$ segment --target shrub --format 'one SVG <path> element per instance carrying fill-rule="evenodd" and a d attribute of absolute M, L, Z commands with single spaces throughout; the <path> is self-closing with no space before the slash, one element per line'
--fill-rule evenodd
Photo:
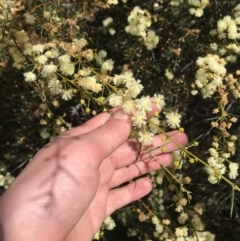
<path fill-rule="evenodd" d="M 0 65 L 1 83 L 5 91 L 2 94 L 2 140 L 1 148 L 5 147 L 1 161 L 0 178 L 3 189 L 7 188 L 38 148 L 64 131 L 89 119 L 96 114 L 114 107 L 121 106 L 126 113 L 133 113 L 133 126 L 131 137 L 137 139 L 146 150 L 157 132 L 164 134 L 166 144 L 172 138 L 165 133 L 171 128 L 186 132 L 192 142 L 186 147 L 179 146 L 180 151 L 173 153 L 174 162 L 172 166 L 150 174 L 155 188 L 148 197 L 120 210 L 105 221 L 101 230 L 94 237 L 99 240 L 103 235 L 114 235 L 114 230 L 109 233 L 103 230 L 112 230 L 117 222 L 116 232 L 126 229 L 127 237 L 137 236 L 139 240 L 197 240 L 206 241 L 217 240 L 239 240 L 240 235 L 234 227 L 239 221 L 239 138 L 238 120 L 240 91 L 239 43 L 240 35 L 240 6 L 237 1 L 185 0 L 144 1 L 110 0 L 80 1 L 13 1 L 3 0 L 0 4 Z M 163 109 L 161 113 L 155 113 L 155 117 L 147 118 L 146 112 L 152 109 L 153 104 Z M 229 233 L 219 232 L 222 225 L 231 227 Z M 228 219 L 227 225 L 222 221 L 223 217 Z"/>

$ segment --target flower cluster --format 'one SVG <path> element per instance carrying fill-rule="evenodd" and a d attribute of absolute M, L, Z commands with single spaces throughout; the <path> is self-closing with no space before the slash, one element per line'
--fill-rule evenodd
<path fill-rule="evenodd" d="M 175 233 L 177 237 L 175 240 L 176 241 L 214 241 L 215 239 L 215 235 L 207 231 L 203 232 L 198 232 L 198 230 L 194 236 L 189 236 L 189 231 L 187 227 L 181 227 L 176 229 Z"/>
<path fill-rule="evenodd" d="M 174 210 L 176 211 L 180 214 L 178 218 L 178 221 L 180 225 L 185 225 L 179 227 L 175 229 L 176 240 L 180 241 L 184 240 L 188 241 L 193 240 L 214 241 L 215 239 L 215 235 L 214 235 L 209 232 L 203 232 L 204 230 L 204 225 L 201 219 L 201 215 L 203 214 L 203 208 L 201 204 L 197 203 L 192 207 L 193 208 L 187 206 L 187 199 L 183 197 L 178 197 L 174 195 L 173 199 L 176 203 L 177 208 Z M 189 224 L 195 230 L 198 235 L 193 235 L 188 231 L 187 224 Z M 184 178 L 180 177 L 179 180 L 183 183 L 189 183 L 190 179 L 187 177 Z"/>
<path fill-rule="evenodd" d="M 33 82 L 37 80 L 37 75 L 41 80 L 45 80 L 47 84 L 49 90 L 52 95 L 61 95 L 62 99 L 66 100 L 70 100 L 73 96 L 73 91 L 72 87 L 75 83 L 80 75 L 75 75 L 75 79 L 73 79 L 75 72 L 75 68 L 76 62 L 73 62 L 71 58 L 73 58 L 77 55 L 81 54 L 82 58 L 88 61 L 93 60 L 93 53 L 87 50 L 85 51 L 82 50 L 87 43 L 87 40 L 83 39 L 74 39 L 71 45 L 62 42 L 62 50 L 58 51 L 60 50 L 56 47 L 57 42 L 52 42 L 44 44 L 37 44 L 31 45 L 29 42 L 27 45 L 28 48 L 32 47 L 28 51 L 27 55 L 32 57 L 34 61 L 33 71 L 28 71 L 24 73 L 25 81 L 29 82 Z M 81 86 L 86 82 L 90 81 L 77 82 Z M 67 77 L 69 76 L 71 77 L 70 81 Z M 25 42 L 29 39 L 25 38 Z M 26 46 L 24 46 L 25 50 L 26 52 Z M 92 89 L 95 88 L 91 85 Z"/>
<path fill-rule="evenodd" d="M 214 29 L 209 33 L 213 36 L 218 38 L 219 42 L 220 43 L 212 43 L 210 46 L 213 51 L 220 56 L 224 57 L 225 61 L 229 63 L 236 63 L 238 57 L 240 53 L 240 48 L 236 42 L 237 39 L 240 39 L 240 33 L 239 29 L 240 21 L 240 4 L 233 9 L 233 14 L 232 16 L 228 15 L 224 16 L 222 19 L 218 20 L 216 29 Z"/>
<path fill-rule="evenodd" d="M 221 39 L 227 38 L 233 40 L 240 39 L 239 24 L 240 26 L 240 15 L 238 15 L 240 6 L 239 4 L 235 9 L 235 18 L 232 18 L 232 17 L 228 15 L 218 21 L 217 25 L 217 29 L 218 37 Z"/>
<path fill-rule="evenodd" d="M 150 13 L 146 10 L 142 10 L 140 7 L 136 6 L 131 12 L 129 16 L 128 17 L 128 21 L 129 25 L 125 28 L 126 32 L 129 33 L 134 36 L 140 36 L 142 37 L 144 41 L 144 45 L 146 46 L 148 50 L 153 50 L 151 49 L 155 48 L 159 41 L 159 38 L 156 34 L 154 30 L 148 30 L 149 26 L 150 27 L 152 22 Z"/>
<path fill-rule="evenodd" d="M 107 52 L 103 50 L 101 50 L 99 51 L 94 56 L 94 58 L 97 64 L 101 66 L 105 57 L 107 56 Z"/>
<path fill-rule="evenodd" d="M 211 144 L 214 146 L 209 149 L 210 156 L 211 155 L 208 159 L 208 163 L 209 165 L 206 169 L 209 176 L 208 178 L 209 182 L 213 184 L 218 183 L 221 178 L 221 175 L 226 174 L 228 171 L 228 175 L 230 179 L 234 179 L 238 176 L 238 172 L 239 164 L 237 163 L 231 162 L 229 161 L 231 157 L 235 152 L 235 141 L 238 139 L 234 136 L 230 136 L 226 139 L 229 139 L 226 146 L 227 146 L 228 152 L 218 152 L 216 148 L 220 147 L 219 146 L 218 142 L 220 141 L 218 139 L 215 135 L 214 140 L 215 141 Z M 227 163 L 230 163 L 228 164 L 229 172 L 227 169 Z"/>
<path fill-rule="evenodd" d="M 158 190 L 160 189 L 154 189 L 148 199 L 149 202 L 152 208 L 158 212 L 160 212 L 164 210 L 165 208 L 163 204 L 164 200 L 163 197 L 164 197 L 163 193 L 164 193 L 162 189 Z M 154 182 L 155 181 L 154 178 L 154 172 L 151 176 L 151 178 Z M 157 177 L 156 175 L 155 179 Z"/>
<path fill-rule="evenodd" d="M 155 31 L 151 30 L 148 30 L 146 36 L 143 37 L 144 41 L 144 43 L 146 47 L 149 50 L 153 50 L 151 49 L 155 48 L 159 41 L 159 36 L 156 35 Z"/>
<path fill-rule="evenodd" d="M 210 48 L 215 54 L 209 54 L 203 58 L 198 58 L 197 63 L 199 69 L 196 74 L 196 80 L 195 84 L 201 91 L 204 98 L 210 98 L 212 95 L 217 93 L 219 101 L 219 105 L 212 112 L 217 115 L 216 121 L 212 121 L 211 124 L 212 128 L 217 131 L 218 135 L 213 136 L 212 146 L 209 150 L 210 157 L 207 160 L 206 170 L 208 174 L 208 181 L 213 184 L 218 183 L 223 177 L 223 175 L 227 175 L 231 179 L 235 179 L 238 175 L 238 163 L 233 162 L 232 160 L 236 150 L 236 140 L 238 139 L 236 135 L 231 135 L 229 132 L 233 124 L 237 122 L 237 118 L 228 114 L 225 108 L 229 102 L 229 98 L 233 97 L 237 100 L 240 96 L 240 92 L 239 77 L 240 71 L 238 70 L 234 73 L 227 74 L 227 68 L 230 63 L 236 63 L 240 53 L 240 49 L 235 40 L 240 38 L 239 28 L 240 20 L 240 5 L 238 5 L 233 10 L 233 15 L 232 17 L 228 15 L 217 21 L 217 28 L 211 31 L 211 35 L 216 37 L 217 41 L 210 44 Z M 191 94 L 196 94 L 197 90 L 193 90 Z M 224 142 L 220 141 L 223 137 Z"/>
<path fill-rule="evenodd" d="M 201 88 L 201 92 L 204 98 L 210 98 L 218 89 L 223 83 L 223 79 L 224 79 L 226 73 L 226 69 L 225 67 L 226 63 L 224 59 L 218 57 L 220 56 L 216 55 L 213 55 L 209 54 L 205 57 L 199 57 L 197 60 L 197 64 L 199 68 L 199 69 L 196 74 L 196 82 L 195 80 L 196 85 L 200 90 Z M 192 93 L 192 94 L 196 94 L 197 92 L 195 89 Z"/>
<path fill-rule="evenodd" d="M 183 0 L 171 0 L 170 5 L 173 6 L 178 6 L 183 3 Z"/>
<path fill-rule="evenodd" d="M 195 15 L 197 17 L 201 17 L 203 15 L 205 7 L 209 4 L 209 0 L 188 0 L 186 4 L 185 1 L 181 0 L 171 0 L 170 3 L 171 6 L 174 7 L 178 7 L 180 5 L 189 9 L 189 13 L 192 15 Z"/>
<path fill-rule="evenodd" d="M 0 176 L 0 187 L 4 187 L 6 189 L 9 187 L 14 180 L 15 178 L 9 173 L 7 173 L 3 175 L 1 173 Z"/>
<path fill-rule="evenodd" d="M 101 236 L 102 238 L 103 232 L 104 229 L 109 230 L 113 230 L 116 226 L 115 221 L 110 217 L 112 216 L 108 216 L 104 221 L 102 226 L 100 230 L 97 230 L 99 231 L 95 234 L 94 239 L 96 240 L 100 240 Z"/>
<path fill-rule="evenodd" d="M 114 63 L 112 59 L 105 59 L 107 55 L 107 51 L 101 50 L 95 53 L 90 49 L 85 49 L 87 42 L 84 38 L 78 39 L 73 39 L 71 43 L 67 43 L 63 41 L 54 40 L 44 44 L 33 44 L 29 43 L 28 38 L 22 33 L 16 34 L 18 42 L 22 43 L 22 47 L 27 56 L 32 57 L 32 69 L 27 71 L 23 74 L 26 82 L 36 82 L 40 81 L 43 86 L 43 96 L 51 95 L 55 97 L 59 96 L 64 100 L 71 100 L 76 92 L 84 92 L 88 95 L 94 95 L 102 104 L 106 103 L 111 107 L 116 107 L 121 106 L 125 112 L 132 115 L 133 126 L 138 130 L 136 138 L 144 146 L 148 146 L 153 142 L 154 136 L 158 131 L 158 126 L 160 123 L 157 117 L 148 118 L 148 113 L 152 111 L 153 106 L 159 110 L 165 105 L 164 96 L 156 93 L 151 99 L 148 95 L 137 99 L 137 97 L 144 88 L 139 79 L 135 79 L 131 71 L 126 70 L 121 74 L 113 76 L 110 75 L 114 67 Z M 180 115 L 174 114 L 167 114 L 167 123 L 171 128 L 175 128 L 179 127 Z M 100 74 L 93 69 L 84 64 L 94 60 L 100 67 Z M 109 89 L 109 94 L 107 98 L 102 97 L 102 92 L 105 88 Z M 41 137 L 46 138 L 45 130 Z M 82 68 L 76 68 L 81 62 Z M 61 48 L 56 48 L 58 44 Z"/>
<path fill-rule="evenodd" d="M 132 115 L 133 126 L 138 129 L 137 139 L 144 146 L 148 146 L 153 142 L 154 134 L 158 133 L 158 129 L 159 121 L 157 117 L 148 118 L 148 113 L 152 110 L 153 106 L 161 110 L 165 103 L 163 95 L 155 94 L 151 99 L 148 95 L 137 99 L 143 88 L 140 80 L 134 78 L 132 72 L 126 71 L 113 77 L 109 75 L 112 71 L 115 63 L 110 59 L 105 59 L 107 55 L 106 51 L 101 50 L 94 54 L 90 49 L 84 49 L 87 43 L 86 39 L 74 39 L 71 44 L 60 42 L 61 49 L 56 48 L 57 41 L 44 44 L 37 44 L 31 45 L 31 50 L 28 51 L 28 55 L 34 59 L 32 70 L 24 72 L 25 82 L 35 82 L 39 80 L 48 88 L 49 94 L 56 96 L 60 96 L 64 100 L 71 100 L 74 95 L 74 91 L 84 91 L 90 94 L 98 95 L 106 87 L 113 90 L 106 99 L 100 95 L 100 97 L 104 103 L 108 103 L 110 107 L 116 107 L 121 106 L 125 112 Z M 88 62 L 94 60 L 100 67 L 100 72 L 98 75 L 92 68 L 84 67 L 76 71 L 76 67 L 80 61 L 78 56 L 81 56 L 81 63 L 84 61 Z M 180 115 L 174 114 L 167 114 L 168 125 L 172 128 L 179 128 Z M 42 134 L 44 138 L 47 136 Z"/>
<path fill-rule="evenodd" d="M 158 216 L 154 216 L 152 219 L 152 222 L 155 226 L 154 237 L 158 238 L 162 234 L 164 230 L 164 226 L 162 225 L 160 221 L 157 217 Z"/>
<path fill-rule="evenodd" d="M 209 175 L 208 179 L 210 183 L 214 184 L 219 182 L 222 177 L 222 175 L 228 173 L 229 179 L 234 179 L 238 176 L 237 170 L 238 172 L 238 164 L 230 161 L 236 150 L 236 143 L 237 137 L 234 135 L 232 135 L 226 130 L 231 128 L 232 124 L 236 122 L 238 118 L 225 116 L 225 117 L 221 118 L 216 122 L 211 123 L 213 128 L 217 129 L 220 134 L 219 136 L 213 136 L 212 147 L 208 150 L 210 155 L 207 161 L 209 166 L 206 167 L 206 170 Z M 225 140 L 224 144 L 220 144 L 221 136 L 223 136 Z M 218 113 L 218 109 L 214 110 Z M 221 148 L 221 151 L 217 151 Z M 227 167 L 227 166 L 229 167 L 229 172 Z"/>
<path fill-rule="evenodd" d="M 113 19 L 111 17 L 107 17 L 109 18 L 104 19 L 102 23 L 103 27 L 107 29 L 108 29 L 108 31 L 110 35 L 114 35 L 116 32 L 116 30 L 112 28 L 110 28 L 110 26 L 113 22 Z"/>
<path fill-rule="evenodd" d="M 227 157 L 230 157 L 230 154 L 228 153 L 223 153 L 222 157 L 221 155 L 220 157 L 219 154 L 215 148 L 210 148 L 209 151 L 210 155 L 211 153 L 211 157 L 209 157 L 207 161 L 208 161 L 209 167 L 206 168 L 207 172 L 209 175 L 208 179 L 210 183 L 214 184 L 218 182 L 220 178 L 219 175 L 220 174 L 225 174 L 226 170 L 226 167 L 223 162 Z"/>
<path fill-rule="evenodd" d="M 127 33 L 129 33 L 134 36 L 142 36 L 142 37 L 146 36 L 146 29 L 150 27 L 152 22 L 150 13 L 146 10 L 142 10 L 140 7 L 136 6 L 131 12 L 127 19 L 129 24 L 125 29 Z"/>
<path fill-rule="evenodd" d="M 237 163 L 230 162 L 229 165 L 229 178 L 232 179 L 236 179 L 236 178 L 238 175 L 239 164 Z"/>
<path fill-rule="evenodd" d="M 12 20 L 15 14 L 20 11 L 23 10 L 24 10 L 24 6 L 21 1 L 14 1 L 2 0 L 0 3 L 0 24 L 1 24 L 8 21 Z"/>
<path fill-rule="evenodd" d="M 108 230 L 111 230 L 115 228 L 116 226 L 115 222 L 109 215 L 104 221 L 104 228 Z"/>
<path fill-rule="evenodd" d="M 175 235 L 173 238 L 173 234 L 169 232 L 168 226 L 171 224 L 170 220 L 166 219 L 161 219 L 157 216 L 153 216 L 151 220 L 155 228 L 155 230 L 152 235 L 160 240 L 169 241 L 175 240 L 182 241 L 195 241 L 199 240 L 206 241 L 215 241 L 215 236 L 209 232 L 204 232 L 204 225 L 201 219 L 201 215 L 203 214 L 203 207 L 200 203 L 196 203 L 194 206 L 190 207 L 188 205 L 188 200 L 182 195 L 187 190 L 177 195 L 173 195 L 172 201 L 175 203 L 175 210 L 179 215 L 177 220 L 180 226 L 175 228 Z M 154 184 L 155 188 L 150 195 L 148 199 L 151 209 L 156 213 L 160 214 L 161 217 L 167 215 L 168 209 L 164 207 L 166 198 L 164 198 L 162 186 L 163 182 L 163 178 L 168 174 L 163 170 L 159 170 L 151 173 L 150 178 Z M 183 184 L 187 184 L 191 182 L 191 179 L 188 177 L 183 177 L 180 175 L 177 179 L 183 188 Z M 172 191 L 176 188 L 176 183 L 168 184 L 168 189 Z M 196 234 L 194 235 L 189 231 L 188 226 L 190 226 L 195 229 Z M 171 179 L 170 175 L 167 179 Z M 191 199 L 191 195 L 187 196 Z"/>
<path fill-rule="evenodd" d="M 118 4 L 118 0 L 107 0 L 107 3 L 111 5 L 117 5 Z"/>
<path fill-rule="evenodd" d="M 36 21 L 36 17 L 32 14 L 31 14 L 28 12 L 24 14 L 25 20 L 26 23 L 32 25 L 34 25 Z"/>
<path fill-rule="evenodd" d="M 155 94 L 151 99 L 149 96 L 142 96 L 141 98 L 135 99 L 144 87 L 140 84 L 140 80 L 135 80 L 132 75 L 132 73 L 126 72 L 121 75 L 115 75 L 113 81 L 117 84 L 121 85 L 125 85 L 126 88 L 119 91 L 121 93 L 112 93 L 108 98 L 108 102 L 110 106 L 114 107 L 121 106 L 126 113 L 132 115 L 133 127 L 136 127 L 138 130 L 138 141 L 144 146 L 150 145 L 153 141 L 154 134 L 158 133 L 158 126 L 160 123 L 157 117 L 153 117 L 149 118 L 148 113 L 152 111 L 153 106 L 156 106 L 160 111 L 165 104 L 164 96 L 159 94 Z"/>
<path fill-rule="evenodd" d="M 209 4 L 209 0 L 188 0 L 188 4 L 192 7 L 189 10 L 190 14 L 195 15 L 197 17 L 201 17 L 203 15 L 203 11 L 205 7 Z"/>

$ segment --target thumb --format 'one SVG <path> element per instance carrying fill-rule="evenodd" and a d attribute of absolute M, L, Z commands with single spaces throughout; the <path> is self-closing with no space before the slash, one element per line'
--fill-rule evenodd
<path fill-rule="evenodd" d="M 119 109 L 115 111 L 105 123 L 94 130 L 85 134 L 83 138 L 86 149 L 85 153 L 89 153 L 88 158 L 89 163 L 91 160 L 95 162 L 100 159 L 101 161 L 107 157 L 126 141 L 130 134 L 132 124 L 130 116 L 124 113 L 122 109 Z"/>

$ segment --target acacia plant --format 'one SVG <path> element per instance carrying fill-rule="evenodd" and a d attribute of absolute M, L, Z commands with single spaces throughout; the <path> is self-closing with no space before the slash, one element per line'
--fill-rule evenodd
<path fill-rule="evenodd" d="M 97 0 L 93 1 L 59 0 L 48 1 L 34 0 L 29 1 L 23 0 L 16 1 L 0 0 L 0 73 L 2 88 L 1 123 L 2 139 L 1 146 L 4 150 L 0 162 L 0 183 L 3 192 L 6 189 L 40 147 L 71 127 L 81 124 L 100 112 L 109 111 L 114 107 L 119 107 L 132 116 L 133 125 L 130 138 L 135 138 L 140 144 L 141 148 L 150 152 L 154 134 L 163 133 L 165 144 L 173 139 L 165 133 L 171 129 L 187 133 L 191 142 L 187 147 L 179 146 L 180 151 L 173 152 L 173 165 L 167 169 L 161 165 L 161 169 L 150 174 L 154 187 L 153 191 L 145 198 L 116 212 L 113 216 L 107 218 L 95 238 L 114 237 L 114 232 L 121 232 L 121 238 L 135 237 L 139 240 L 192 241 L 239 240 L 240 234 L 233 228 L 239 224 L 240 197 L 239 160 L 239 130 L 238 126 L 240 89 L 240 5 L 237 0 L 226 1 L 204 0 L 158 0 L 154 1 L 132 0 Z M 154 105 L 162 111 L 149 118 L 146 113 L 152 110 Z M 229 232 L 222 232 L 222 225 L 228 228 Z M 159 147 L 166 152 L 166 145 Z M 228 220 L 227 224 L 221 220 Z"/>

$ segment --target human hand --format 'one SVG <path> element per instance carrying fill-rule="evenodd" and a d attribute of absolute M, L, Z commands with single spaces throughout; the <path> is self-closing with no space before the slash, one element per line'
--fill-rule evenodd
<path fill-rule="evenodd" d="M 121 188 L 114 188 L 148 172 L 159 169 L 159 163 L 166 166 L 171 163 L 171 152 L 179 148 L 171 141 L 166 147 L 166 153 L 161 153 L 161 148 L 156 148 L 162 145 L 161 136 L 156 136 L 152 148 L 154 148 L 153 154 L 159 161 L 154 160 L 148 153 L 143 151 L 138 156 L 139 144 L 134 140 L 127 140 L 131 130 L 131 122 L 129 117 L 120 110 L 116 110 L 114 114 L 104 113 L 100 114 L 84 124 L 63 133 L 58 138 L 41 149 L 0 199 L 0 239 L 5 241 L 26 240 L 63 241 L 90 240 L 100 227 L 105 218 L 119 208 L 148 194 L 153 187 L 149 178 L 143 177 Z M 172 138 L 181 145 L 185 145 L 187 141 L 186 134 L 173 132 Z"/>

